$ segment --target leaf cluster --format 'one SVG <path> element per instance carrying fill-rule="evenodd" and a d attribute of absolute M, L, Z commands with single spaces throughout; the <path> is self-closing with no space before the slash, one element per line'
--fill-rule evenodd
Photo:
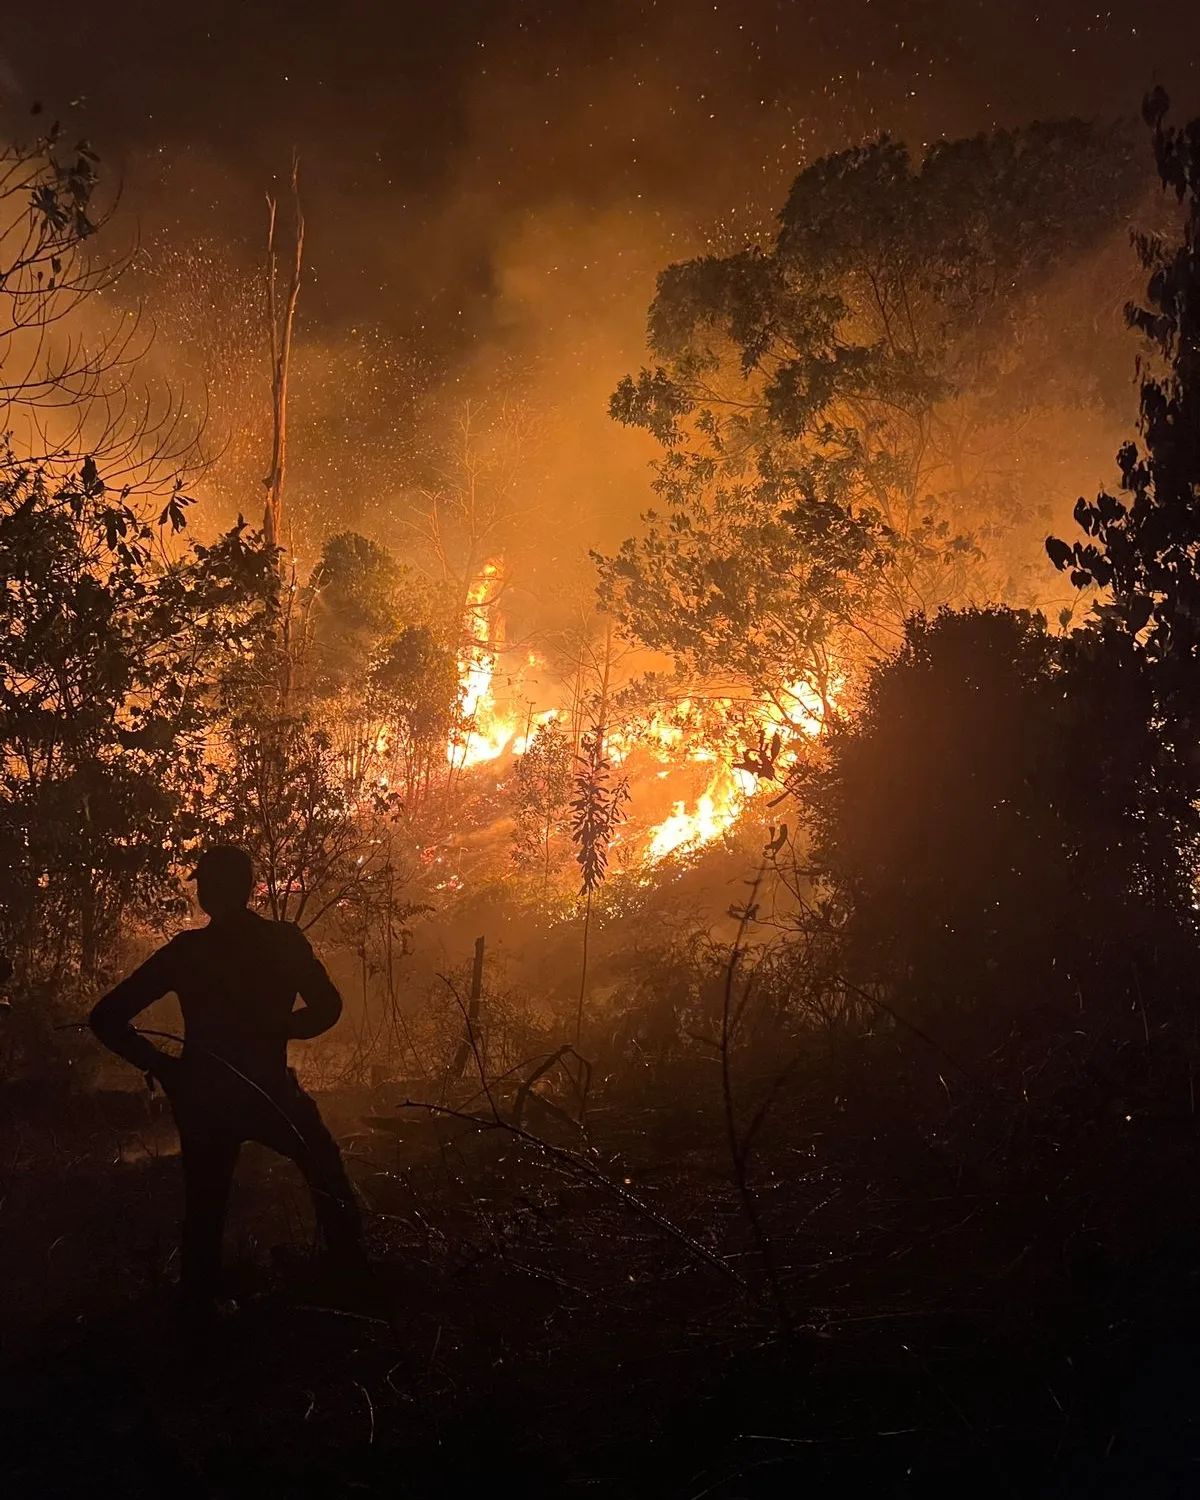
<path fill-rule="evenodd" d="M 1141 442 L 1124 444 L 1118 455 L 1120 494 L 1102 493 L 1093 501 L 1080 497 L 1073 515 L 1086 540 L 1047 539 L 1049 559 L 1080 589 L 1098 588 L 1107 592 L 1094 611 L 1094 624 L 1132 637 L 1153 666 L 1171 720 L 1186 742 L 1194 739 L 1196 676 L 1200 663 L 1200 238 L 1200 119 L 1178 129 L 1166 124 L 1167 98 L 1160 88 L 1146 99 L 1145 116 L 1152 128 L 1155 158 L 1161 181 L 1185 206 L 1181 232 L 1175 244 L 1155 236 L 1135 236 L 1135 249 L 1148 276 L 1145 303 L 1127 308 L 1128 323 L 1145 337 L 1158 364 L 1142 371 L 1138 425 Z"/>
<path fill-rule="evenodd" d="M 617 829 L 626 816 L 629 788 L 625 778 L 614 775 L 613 768 L 605 754 L 603 733 L 595 728 L 586 738 L 574 778 L 574 789 L 571 801 L 571 834 L 581 875 L 581 895 L 590 897 L 603 883 L 607 869 L 608 851 Z"/>

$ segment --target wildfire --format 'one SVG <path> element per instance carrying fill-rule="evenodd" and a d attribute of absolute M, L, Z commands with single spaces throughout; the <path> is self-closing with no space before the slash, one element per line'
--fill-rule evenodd
<path fill-rule="evenodd" d="M 699 847 L 718 839 L 740 816 L 746 801 L 758 789 L 757 779 L 749 773 L 719 762 L 711 779 L 690 812 L 684 800 L 676 801 L 669 816 L 651 829 L 645 853 L 646 862 L 656 863 L 674 853 Z"/>
<path fill-rule="evenodd" d="M 734 763 L 758 733 L 768 743 L 778 734 L 783 742 L 774 761 L 777 770 L 793 762 L 803 739 L 819 734 L 830 702 L 801 679 L 788 685 L 748 715 L 744 706 L 725 699 L 700 705 L 687 698 L 655 715 L 634 734 L 613 726 L 605 746 L 611 763 L 650 766 L 633 774 L 666 780 L 693 766 L 707 768 L 700 793 L 672 801 L 668 815 L 641 831 L 639 862 L 648 868 L 673 855 L 686 854 L 720 839 L 739 819 L 764 783 L 752 772 Z M 554 707 L 534 715 L 527 704 L 520 708 L 512 695 L 497 695 L 497 665 L 503 651 L 501 625 L 496 607 L 502 576 L 500 565 L 493 560 L 485 566 L 468 593 L 466 615 L 467 643 L 459 658 L 460 728 L 450 741 L 446 751 L 451 765 L 462 770 L 496 761 L 506 753 L 524 754 L 536 728 L 560 717 L 562 711 Z M 739 710 L 741 743 L 720 748 L 695 743 L 696 717 L 700 709 L 708 713 Z M 533 653 L 512 669 L 520 682 L 541 663 Z"/>
<path fill-rule="evenodd" d="M 529 728 L 515 739 L 512 744 L 513 753 L 518 756 L 524 754 L 530 743 L 537 728 L 553 722 L 561 717 L 560 710 L 553 708 L 532 716 L 529 721 Z M 532 665 L 535 659 L 531 656 L 530 661 Z"/>
<path fill-rule="evenodd" d="M 467 768 L 494 760 L 501 756 L 513 741 L 517 728 L 514 718 L 500 711 L 494 695 L 494 680 L 498 651 L 496 642 L 493 607 L 500 583 L 500 572 L 497 563 L 488 562 L 468 593 L 467 622 L 471 642 L 459 659 L 462 731 L 451 738 L 447 751 L 448 758 L 456 767 Z"/>
<path fill-rule="evenodd" d="M 718 839 L 741 817 L 746 804 L 762 787 L 758 777 L 718 756 L 714 750 L 699 748 L 688 757 L 694 762 L 715 762 L 711 777 L 691 807 L 684 799 L 674 802 L 670 815 L 649 830 L 644 859 L 652 865 L 673 854 L 690 852 Z M 773 735 L 814 737 L 822 730 L 827 702 L 805 681 L 790 683 L 779 696 L 782 707 L 772 703 L 751 716 L 751 725 L 769 739 Z M 676 760 L 684 731 L 678 720 L 664 720 L 656 716 L 645 742 L 653 746 L 663 760 Z M 689 699 L 679 704 L 677 714 L 684 717 L 691 710 Z M 779 764 L 786 765 L 792 757 L 785 748 Z"/>

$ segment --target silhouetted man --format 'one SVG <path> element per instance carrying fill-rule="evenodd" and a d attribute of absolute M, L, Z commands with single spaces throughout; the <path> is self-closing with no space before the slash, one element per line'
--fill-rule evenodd
<path fill-rule="evenodd" d="M 233 846 L 216 846 L 203 853 L 194 872 L 199 903 L 211 919 L 205 927 L 181 932 L 97 1003 L 89 1018 L 93 1032 L 108 1048 L 161 1082 L 170 1099 L 179 1131 L 185 1188 L 181 1288 L 184 1311 L 200 1313 L 211 1305 L 219 1285 L 222 1239 L 232 1178 L 241 1143 L 256 1140 L 296 1162 L 305 1177 L 331 1258 L 348 1270 L 365 1267 L 360 1216 L 337 1145 L 287 1063 L 288 1040 L 314 1037 L 330 1029 L 341 1014 L 341 997 L 301 931 L 292 924 L 267 920 L 247 908 L 254 880 L 249 854 Z M 178 994 L 185 1026 L 182 1056 L 167 1054 L 131 1027 L 132 1019 L 169 991 Z M 294 1009 L 297 994 L 304 1008 Z"/>

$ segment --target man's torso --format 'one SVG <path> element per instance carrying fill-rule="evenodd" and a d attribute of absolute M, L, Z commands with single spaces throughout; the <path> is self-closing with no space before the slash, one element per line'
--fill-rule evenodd
<path fill-rule="evenodd" d="M 281 1073 L 286 1067 L 288 1028 L 297 993 L 294 928 L 247 913 L 235 921 L 182 932 L 170 944 L 173 974 L 184 1021 L 185 1053 L 197 1058 L 211 1052 L 253 1075 Z"/>

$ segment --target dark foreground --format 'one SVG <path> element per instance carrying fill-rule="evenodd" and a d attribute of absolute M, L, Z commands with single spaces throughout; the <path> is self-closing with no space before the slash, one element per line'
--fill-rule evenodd
<path fill-rule="evenodd" d="M 1200 1488 L 1200 1260 L 1187 1121 L 1111 1113 L 1074 1152 L 1041 1127 L 1019 1146 L 977 1121 L 978 1150 L 949 1153 L 912 1117 L 848 1120 L 835 1095 L 798 1092 L 775 1122 L 755 1179 L 794 1332 L 781 1330 L 722 1151 L 720 1111 L 679 1102 L 701 1092 L 694 1078 L 660 1090 L 655 1107 L 613 1096 L 592 1110 L 590 1160 L 611 1187 L 512 1134 L 411 1114 L 398 1132 L 365 1128 L 364 1117 L 396 1114 L 397 1091 L 324 1101 L 371 1210 L 379 1288 L 326 1285 L 316 1264 L 272 1250 L 308 1241 L 307 1211 L 289 1166 L 247 1149 L 231 1215 L 232 1306 L 210 1338 L 189 1344 L 174 1326 L 169 1288 L 178 1185 L 166 1125 L 101 1100 L 77 1105 L 54 1137 L 8 1123 L 0 1220 L 0 1278 L 5 1298 L 3 1470 L 9 1495 L 452 1497 L 488 1489 L 521 1496 L 726 1497 L 850 1493 L 1087 1496 L 1192 1495 Z M 561 1119 L 528 1122 L 563 1151 L 578 1148 Z M 716 1251 L 746 1288 L 703 1257 Z"/>

